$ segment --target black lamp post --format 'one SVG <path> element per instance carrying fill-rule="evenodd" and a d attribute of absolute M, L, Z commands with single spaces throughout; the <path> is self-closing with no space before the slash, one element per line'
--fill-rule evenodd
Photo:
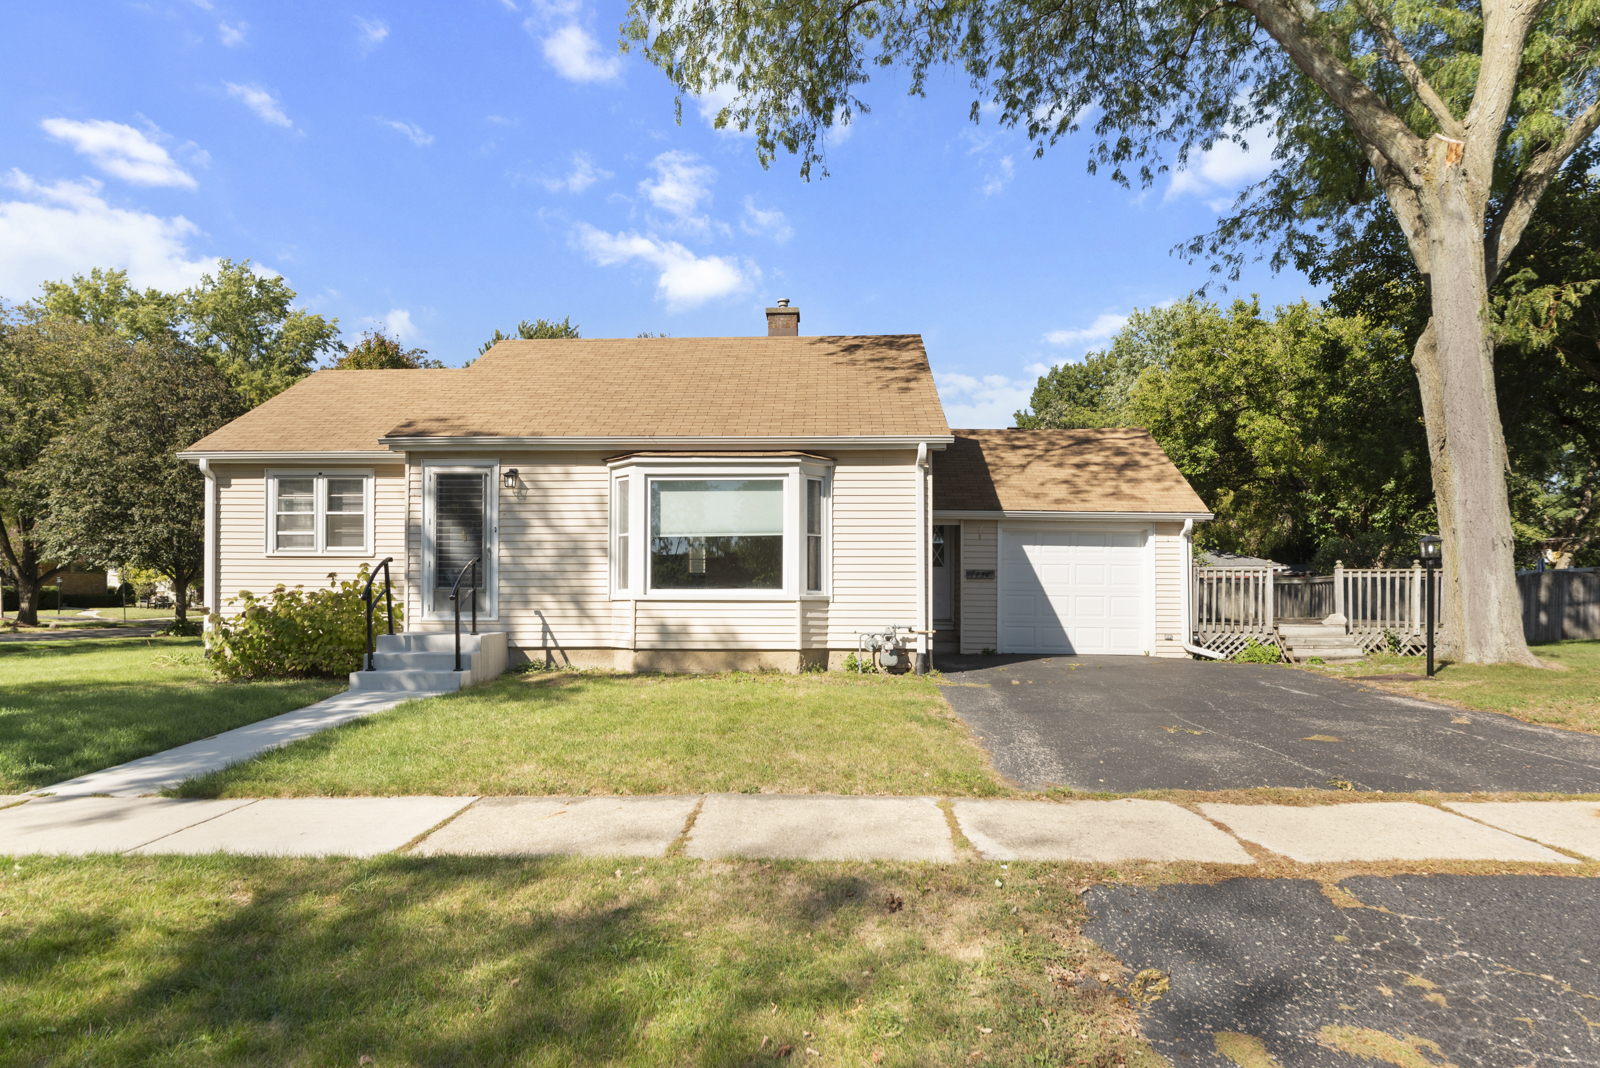
<path fill-rule="evenodd" d="M 1435 535 L 1424 535 L 1419 540 L 1419 550 L 1421 562 L 1425 570 L 1426 595 L 1427 661 L 1426 674 L 1430 679 L 1434 674 L 1435 634 L 1435 590 L 1436 586 L 1434 574 L 1441 561 L 1442 539 Z"/>

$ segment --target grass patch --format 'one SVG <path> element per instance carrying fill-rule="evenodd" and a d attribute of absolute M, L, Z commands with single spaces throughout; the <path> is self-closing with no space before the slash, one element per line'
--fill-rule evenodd
<path fill-rule="evenodd" d="M 990 796 L 1010 793 L 990 770 L 984 754 L 929 680 L 906 676 L 853 678 L 832 674 L 619 675 L 565 672 L 508 676 L 466 692 L 413 703 L 309 737 L 249 762 L 191 780 L 176 791 L 187 798 L 252 796 L 681 794 L 705 792 L 896 794 Z"/>
<path fill-rule="evenodd" d="M 344 689 L 338 682 L 302 680 L 244 684 L 217 682 L 202 657 L 199 639 L 155 638 L 146 639 L 0 643 L 0 794 L 36 789 L 298 708 Z"/>
<path fill-rule="evenodd" d="M 1442 700 L 1465 708 L 1506 714 L 1531 723 L 1600 733 L 1600 641 L 1568 641 L 1532 645 L 1534 655 L 1565 670 L 1540 669 L 1511 665 L 1436 664 L 1436 675 L 1432 681 L 1362 683 L 1421 699 Z M 1372 656 L 1363 664 L 1339 667 L 1308 668 L 1335 677 L 1405 672 L 1425 674 L 1425 657 Z"/>
<path fill-rule="evenodd" d="M 126 619 L 130 622 L 137 620 L 170 620 L 176 617 L 173 608 L 147 608 L 131 605 L 126 608 Z M 122 621 L 124 609 L 118 606 L 94 609 L 100 618 L 115 621 Z M 197 608 L 190 608 L 188 615 L 189 619 L 197 621 L 203 619 L 203 612 Z"/>
<path fill-rule="evenodd" d="M 1049 865 L 770 864 L 558 859 L 409 858 L 293 860 L 214 857 L 26 859 L 0 879 L 0 992 L 10 1064 L 95 1064 L 650 1065 L 1149 1065 L 1163 1064 L 1139 1038 L 1122 968 L 1078 932 L 1086 913 L 1069 881 Z"/>

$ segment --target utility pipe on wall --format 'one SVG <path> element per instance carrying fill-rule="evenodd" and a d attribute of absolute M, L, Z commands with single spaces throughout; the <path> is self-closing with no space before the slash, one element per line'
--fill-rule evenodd
<path fill-rule="evenodd" d="M 1182 647 L 1187 653 L 1217 660 L 1226 660 L 1225 655 L 1191 644 L 1192 630 L 1193 565 L 1192 534 L 1194 520 L 1186 519 L 1180 535 L 1184 560 L 1183 571 L 1184 578 L 1181 601 L 1183 618 L 1182 623 Z"/>
<path fill-rule="evenodd" d="M 917 631 L 914 670 L 920 676 L 929 671 L 929 643 L 928 632 L 931 627 L 931 614 L 928 601 L 931 584 L 931 556 L 930 551 L 931 529 L 928 504 L 928 470 L 930 463 L 928 443 L 922 441 L 918 447 L 916 462 L 917 487 L 916 508 L 918 534 L 917 539 Z"/>

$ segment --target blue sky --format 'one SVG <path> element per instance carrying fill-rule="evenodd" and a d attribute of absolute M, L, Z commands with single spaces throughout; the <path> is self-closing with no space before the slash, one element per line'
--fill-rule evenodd
<path fill-rule="evenodd" d="M 761 169 L 750 137 L 714 130 L 697 101 L 685 101 L 683 125 L 675 125 L 672 86 L 641 58 L 616 54 L 622 4 L 589 0 L 464 0 L 448 5 L 246 3 L 235 0 L 156 0 L 150 3 L 21 4 L 8 13 L 0 111 L 0 297 L 14 302 L 37 296 L 39 283 L 98 266 L 127 268 L 137 284 L 182 289 L 223 255 L 284 274 L 310 309 L 338 318 L 348 337 L 378 325 L 454 365 L 471 358 L 485 337 L 524 318 L 570 316 L 586 336 L 762 334 L 762 308 L 783 296 L 801 307 L 803 334 L 922 333 L 953 426 L 1006 426 L 1043 369 L 1103 344 L 1130 310 L 1182 297 L 1207 277 L 1168 252 L 1175 243 L 1209 228 L 1231 192 L 1267 168 L 1265 145 L 1246 155 L 1230 145 L 1140 194 L 1086 173 L 1084 140 L 1064 142 L 1036 161 L 1022 133 L 966 119 L 973 93 L 954 75 L 915 99 L 891 73 L 865 89 L 873 109 L 828 143 L 829 178 L 803 182 L 790 156 Z M 1305 278 L 1261 266 L 1232 288 L 1272 304 L 1316 295 Z"/>

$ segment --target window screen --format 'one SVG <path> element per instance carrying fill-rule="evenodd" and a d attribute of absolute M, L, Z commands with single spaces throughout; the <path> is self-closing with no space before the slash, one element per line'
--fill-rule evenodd
<path fill-rule="evenodd" d="M 277 480 L 275 508 L 276 514 L 276 550 L 316 551 L 315 536 L 316 478 L 281 478 Z"/>
<path fill-rule="evenodd" d="M 326 549 L 349 548 L 363 548 L 365 541 L 365 479 L 358 477 L 331 477 L 326 480 L 325 545 Z"/>
<path fill-rule="evenodd" d="M 436 608 L 443 610 L 450 608 L 448 596 L 462 570 L 475 558 L 482 557 L 485 550 L 485 510 L 488 475 L 479 473 L 439 473 L 435 476 L 435 552 L 434 585 L 437 591 L 434 602 Z M 487 576 L 484 565 L 480 560 L 477 583 L 481 588 Z M 463 591 L 472 585 L 471 572 L 462 581 Z M 463 595 L 462 608 L 466 610 L 472 605 Z M 480 599 L 478 608 L 483 609 L 486 602 Z"/>
<path fill-rule="evenodd" d="M 783 584 L 783 480 L 651 480 L 650 485 L 651 586 L 658 589 L 781 589 Z"/>
<path fill-rule="evenodd" d="M 806 590 L 811 591 L 822 590 L 822 514 L 823 504 L 821 479 L 808 479 L 806 485 Z"/>

